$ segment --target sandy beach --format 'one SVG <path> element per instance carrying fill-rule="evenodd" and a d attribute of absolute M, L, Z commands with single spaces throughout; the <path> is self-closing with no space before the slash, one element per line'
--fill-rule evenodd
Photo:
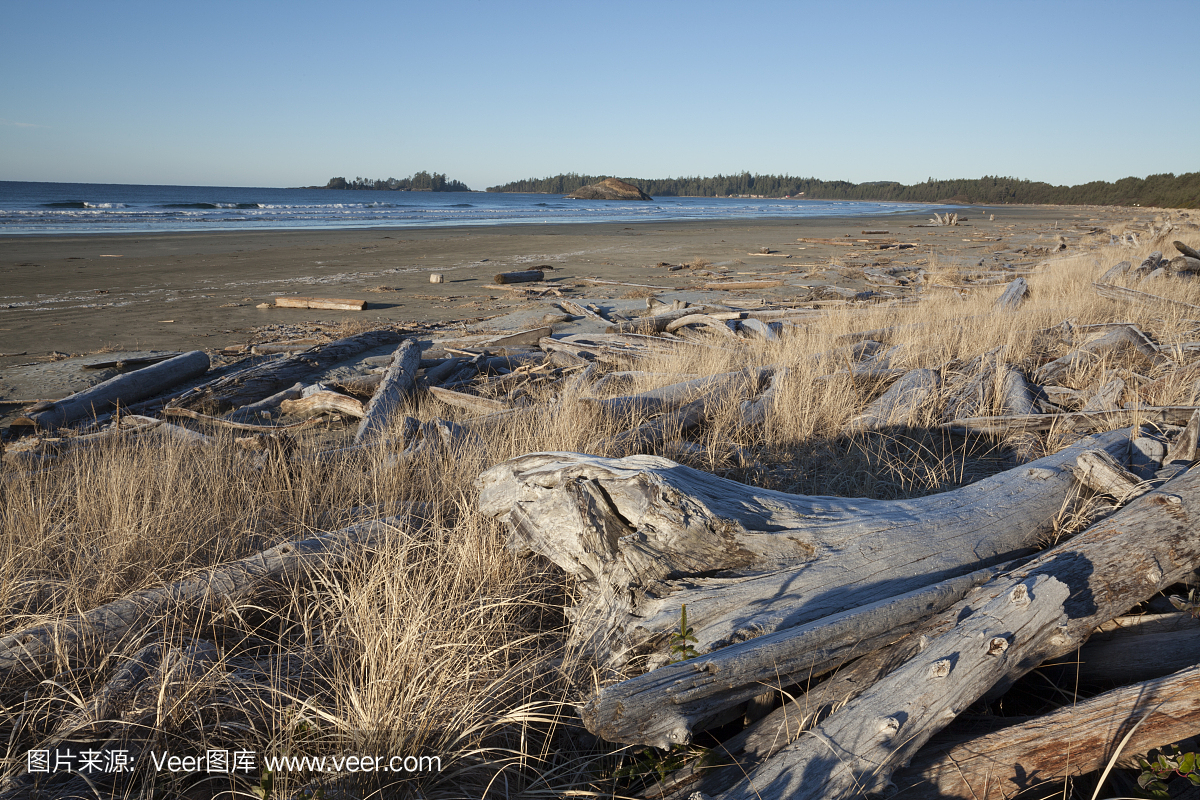
<path fill-rule="evenodd" d="M 921 262 L 969 267 L 1037 261 L 1062 237 L 1069 247 L 1093 230 L 1138 216 L 1129 210 L 1061 207 L 968 209 L 960 226 L 918 229 L 930 216 L 922 214 L 745 222 L 725 220 L 635 224 L 567 224 L 430 228 L 3 237 L 0 246 L 0 369 L 58 352 L 74 355 L 105 349 L 216 349 L 272 338 L 272 326 L 313 328 L 332 323 L 482 322 L 520 309 L 547 306 L 548 299 L 530 299 L 491 286 L 496 273 L 546 265 L 546 277 L 572 299 L 600 299 L 628 295 L 639 287 L 583 284 L 586 277 L 686 291 L 700 290 L 715 278 L 782 279 L 781 285 L 748 293 L 771 300 L 792 298 L 826 284 L 859 287 L 862 267 Z M 369 303 L 362 313 L 256 307 L 284 295 L 353 298 Z M 799 242 L 798 238 L 862 238 L 862 231 L 889 231 L 880 237 L 917 245 L 907 249 L 881 251 Z M 443 273 L 445 283 L 430 284 L 429 274 Z M 672 272 L 666 265 L 701 265 Z"/>

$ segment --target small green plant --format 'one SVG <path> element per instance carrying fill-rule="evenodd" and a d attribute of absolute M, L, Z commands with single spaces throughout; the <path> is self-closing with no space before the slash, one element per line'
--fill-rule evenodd
<path fill-rule="evenodd" d="M 678 631 L 672 634 L 670 645 L 670 663 L 682 662 L 700 655 L 693 645 L 699 641 L 694 634 L 693 628 L 689 626 L 687 621 L 686 604 L 681 606 L 681 621 Z"/>
<path fill-rule="evenodd" d="M 1177 745 L 1171 745 L 1171 754 L 1161 753 L 1157 750 L 1151 750 L 1147 757 L 1137 759 L 1142 771 L 1137 784 L 1152 798 L 1170 798 L 1170 793 L 1166 782 L 1176 775 L 1184 777 L 1194 786 L 1200 786 L 1200 767 L 1196 753 L 1192 752 L 1182 753 Z"/>

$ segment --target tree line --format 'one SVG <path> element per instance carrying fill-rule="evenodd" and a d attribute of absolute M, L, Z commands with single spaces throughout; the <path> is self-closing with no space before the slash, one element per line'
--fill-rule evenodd
<path fill-rule="evenodd" d="M 753 195 L 773 198 L 802 197 L 807 199 L 891 201 L 976 204 L 1135 205 L 1180 208 L 1200 208 L 1200 172 L 1182 174 L 1164 173 L 1141 178 L 1129 177 L 1114 182 L 1096 181 L 1074 186 L 1059 186 L 1009 177 L 987 176 L 976 179 L 940 180 L 930 178 L 921 184 L 907 185 L 891 181 L 856 183 L 779 175 L 743 174 L 657 179 L 620 178 L 639 187 L 652 196 L 688 196 L 721 197 Z M 487 192 L 512 192 L 566 194 L 610 176 L 595 176 L 566 173 L 547 178 L 531 178 L 488 188 Z"/>
<path fill-rule="evenodd" d="M 466 192 L 471 191 L 467 185 L 457 180 L 449 180 L 445 174 L 420 171 L 407 178 L 367 179 L 360 177 L 349 180 L 343 177 L 334 177 L 323 187 L 309 187 L 316 188 L 351 190 L 395 190 L 449 192 Z"/>

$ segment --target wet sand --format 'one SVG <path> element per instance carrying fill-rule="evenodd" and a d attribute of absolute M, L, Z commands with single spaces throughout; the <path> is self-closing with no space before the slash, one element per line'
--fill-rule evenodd
<path fill-rule="evenodd" d="M 578 279 L 590 277 L 686 290 L 700 288 L 717 277 L 781 279 L 783 286 L 740 294 L 774 300 L 794 297 L 824 283 L 854 286 L 863 266 L 934 261 L 972 266 L 1035 260 L 1062 235 L 1070 246 L 1095 229 L 1135 218 L 1139 210 L 1053 207 L 964 210 L 967 221 L 956 227 L 917 228 L 930 219 L 928 214 L 786 220 L 533 225 L 473 227 L 0 237 L 0 369 L 57 352 L 76 355 L 104 349 L 211 350 L 270 338 L 271 326 L 317 326 L 357 320 L 367 324 L 483 320 L 524 308 L 545 307 L 555 298 L 532 300 L 490 287 L 494 274 L 545 265 L 547 277 L 573 299 L 615 297 L 637 292 L 637 287 L 587 286 Z M 366 311 L 350 312 L 255 307 L 282 295 L 366 299 Z M 797 242 L 797 238 L 861 238 L 863 231 L 886 231 L 889 238 L 918 245 L 902 251 L 879 251 Z M 672 271 L 662 264 L 694 263 L 700 259 L 712 265 Z M 428 282 L 434 271 L 446 276 L 443 284 Z M 774 254 L 754 256 L 765 246 Z"/>

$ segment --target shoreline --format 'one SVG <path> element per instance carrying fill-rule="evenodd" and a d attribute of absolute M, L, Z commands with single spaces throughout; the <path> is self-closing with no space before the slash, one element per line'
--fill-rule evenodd
<path fill-rule="evenodd" d="M 926 213 L 754 220 L 720 219 L 625 222 L 514 223 L 483 225 L 154 233 L 0 235 L 0 353 L 26 353 L 22 356 L 0 356 L 0 367 L 55 351 L 76 354 L 105 348 L 216 349 L 249 342 L 265 326 L 336 324 L 358 321 L 371 324 L 440 323 L 495 317 L 528 305 L 511 293 L 488 288 L 495 274 L 548 264 L 547 279 L 559 284 L 586 277 L 687 289 L 704 282 L 696 269 L 672 272 L 656 265 L 709 261 L 710 269 L 746 279 L 786 273 L 785 285 L 759 294 L 781 300 L 817 285 L 856 286 L 846 267 L 869 265 L 882 257 L 898 263 L 931 255 L 964 265 L 988 258 L 999 242 L 1024 247 L 1053 234 L 1055 222 L 1100 227 L 1153 214 L 1153 210 L 1059 206 L 1009 207 L 964 212 L 968 220 L 958 227 L 913 228 L 929 221 Z M 865 251 L 796 242 L 797 238 L 842 238 L 875 229 L 890 229 L 892 237 L 919 245 L 904 251 Z M 366 299 L 365 312 L 339 312 L 255 307 L 282 294 Z M 590 299 L 623 294 L 595 286 L 570 296 Z M 431 272 L 443 273 L 446 283 L 429 284 Z M 777 252 L 775 256 L 756 258 L 762 246 Z"/>

